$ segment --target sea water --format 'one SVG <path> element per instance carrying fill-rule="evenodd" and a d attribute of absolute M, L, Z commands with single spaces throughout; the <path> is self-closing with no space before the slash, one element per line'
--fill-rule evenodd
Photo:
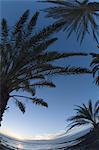
<path fill-rule="evenodd" d="M 44 140 L 44 141 L 42 140 L 38 141 L 40 140 L 26 141 L 21 141 L 8 137 L 1 134 L 0 135 L 0 139 L 2 144 L 6 146 L 15 150 L 57 150 L 59 148 L 66 147 L 70 145 L 70 141 L 68 144 L 68 142 L 64 143 L 61 143 L 61 140 L 57 142 L 56 140 L 56 142 Z"/>
<path fill-rule="evenodd" d="M 65 135 L 65 136 L 52 140 L 26 140 L 22 141 L 6 136 L 2 134 L 0 134 L 0 140 L 2 144 L 10 148 L 13 148 L 15 150 L 57 150 L 61 148 L 61 150 L 64 150 L 64 146 L 66 150 L 66 146 L 67 147 L 72 145 L 76 143 L 74 142 L 76 138 L 80 137 L 90 131 L 88 130 L 84 130 L 86 131 L 80 132 L 79 133 L 69 136 Z"/>

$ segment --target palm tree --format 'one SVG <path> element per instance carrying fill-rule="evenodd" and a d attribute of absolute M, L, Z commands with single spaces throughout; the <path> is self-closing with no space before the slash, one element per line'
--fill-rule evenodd
<path fill-rule="evenodd" d="M 56 23 L 62 22 L 61 23 L 63 24 L 62 27 L 65 32 L 66 30 L 67 36 L 68 39 L 72 33 L 75 32 L 77 36 L 77 40 L 79 40 L 81 44 L 87 32 L 89 35 L 90 33 L 92 34 L 94 39 L 95 39 L 98 44 L 99 42 L 99 26 L 98 22 L 99 18 L 99 3 L 97 2 L 89 2 L 89 0 L 83 0 L 83 2 L 78 1 L 76 0 L 73 2 L 68 1 L 64 0 L 45 0 L 40 2 L 47 2 L 57 4 L 58 6 L 46 8 L 44 11 L 48 14 L 46 16 L 47 18 L 51 17 L 55 19 L 56 19 Z"/>
<path fill-rule="evenodd" d="M 76 106 L 78 107 L 74 110 L 78 111 L 75 113 L 77 114 L 73 116 L 68 119 L 67 121 L 68 121 L 72 122 L 68 125 L 70 126 L 68 130 L 68 131 L 75 127 L 83 125 L 91 124 L 92 125 L 94 129 L 99 129 L 99 100 L 96 102 L 94 106 L 93 105 L 91 99 L 88 104 L 88 105 L 87 107 L 84 103 L 82 106 Z"/>
<path fill-rule="evenodd" d="M 54 51 L 49 51 L 46 49 L 58 39 L 56 38 L 50 38 L 50 34 L 51 35 L 56 32 L 60 29 L 62 25 L 61 23 L 57 24 L 53 24 L 46 27 L 41 30 L 42 31 L 37 32 L 35 31 L 37 20 L 39 15 L 39 11 L 35 13 L 30 20 L 28 20 L 29 14 L 29 10 L 26 10 L 14 27 L 12 31 L 8 27 L 6 19 L 2 19 L 1 26 L 0 55 L 0 123 L 1 123 L 4 111 L 7 109 L 7 104 L 9 99 L 12 98 L 14 99 L 16 104 L 23 113 L 25 112 L 25 106 L 23 102 L 18 99 L 19 98 L 27 99 L 33 102 L 33 103 L 48 107 L 48 104 L 40 98 L 35 97 L 37 87 L 55 87 L 55 84 L 50 80 L 49 76 L 52 75 L 62 74 L 66 74 L 68 75 L 72 74 L 93 73 L 89 69 L 85 68 L 68 67 L 70 66 L 64 67 L 56 65 L 54 61 L 63 58 L 71 56 L 87 56 L 87 54 L 85 53 L 61 53 Z M 23 91 L 28 92 L 32 95 L 29 97 L 25 95 L 13 95 L 12 92 L 15 91 L 19 91 L 19 90 Z"/>
<path fill-rule="evenodd" d="M 56 23 L 57 23 L 61 22 L 63 25 L 62 27 L 67 34 L 67 38 L 69 38 L 73 31 L 74 32 L 75 32 L 77 36 L 77 40 L 81 40 L 80 41 L 81 44 L 83 40 L 87 32 L 88 34 L 91 33 L 92 33 L 94 38 L 98 44 L 99 42 L 98 43 L 99 36 L 99 27 L 98 23 L 99 15 L 98 10 L 99 12 L 99 3 L 97 2 L 90 2 L 87 0 L 83 0 L 83 2 L 80 2 L 76 0 L 73 2 L 71 2 L 63 0 L 64 1 L 58 0 L 46 0 L 41 2 L 47 2 L 57 4 L 58 6 L 48 8 L 43 11 L 47 12 L 46 18 L 51 17 L 55 19 L 56 19 Z M 97 73 L 97 75 L 95 82 L 98 86 L 99 84 L 99 56 L 98 56 L 99 54 L 91 53 L 94 59 L 93 60 L 90 66 L 93 67 L 93 76 L 94 78 Z M 96 67 L 95 65 L 96 63 Z"/>
<path fill-rule="evenodd" d="M 98 86 L 99 86 L 99 54 L 91 54 L 93 55 L 93 59 L 90 65 L 91 66 L 93 67 L 93 77 L 96 77 L 95 81 Z"/>

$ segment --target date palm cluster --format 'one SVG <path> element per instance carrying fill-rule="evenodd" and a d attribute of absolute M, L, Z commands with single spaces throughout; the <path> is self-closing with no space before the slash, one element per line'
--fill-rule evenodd
<path fill-rule="evenodd" d="M 26 10 L 19 20 L 15 25 L 11 31 L 9 28 L 6 19 L 2 19 L 1 26 L 1 30 L 0 51 L 0 93 L 0 114 L 0 118 L 2 118 L 3 111 L 7 109 L 7 103 L 10 98 L 14 99 L 16 104 L 23 113 L 25 112 L 25 106 L 23 102 L 23 99 L 27 99 L 31 101 L 33 103 L 47 107 L 48 107 L 48 105 L 42 98 L 38 98 L 35 96 L 37 87 L 55 87 L 55 84 L 51 81 L 50 76 L 63 74 L 68 75 L 74 74 L 91 73 L 90 69 L 85 68 L 65 66 L 66 67 L 59 66 L 55 64 L 55 60 L 58 60 L 66 57 L 73 56 L 87 56 L 87 54 L 85 53 L 76 53 L 72 52 L 66 53 L 62 53 L 55 51 L 48 51 L 48 49 L 46 49 L 58 39 L 49 37 L 54 33 L 58 31 L 62 27 L 62 23 L 55 23 L 46 27 L 45 27 L 40 31 L 36 32 L 36 26 L 39 14 L 39 12 L 37 12 L 33 15 L 31 19 L 29 21 L 29 10 Z M 26 96 L 26 94 L 18 95 L 13 95 L 12 92 L 15 91 L 19 91 L 28 92 L 32 96 Z"/>

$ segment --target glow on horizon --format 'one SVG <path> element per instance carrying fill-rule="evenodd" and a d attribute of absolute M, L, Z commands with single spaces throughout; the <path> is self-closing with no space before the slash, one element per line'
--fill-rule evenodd
<path fill-rule="evenodd" d="M 39 135 L 41 134 L 31 136 L 27 137 L 29 136 L 25 137 L 21 136 L 23 135 L 19 135 L 16 133 L 17 134 L 13 133 L 9 132 L 10 131 L 2 130 L 0 133 L 5 135 L 6 136 L 10 136 L 8 137 L 14 138 L 18 140 L 52 140 L 61 136 L 65 134 L 65 131 L 61 131 L 57 133 L 53 134 L 45 134 Z"/>
<path fill-rule="evenodd" d="M 63 130 L 58 132 L 59 133 L 49 134 L 45 134 L 39 135 L 41 134 L 30 136 L 32 137 L 24 137 L 21 135 L 17 135 L 19 134 L 12 133 L 8 131 L 3 130 L 0 132 L 6 136 L 10 136 L 8 137 L 14 138 L 18 140 L 23 140 L 21 141 L 28 140 L 52 140 L 62 137 L 72 135 L 77 133 L 81 131 L 83 131 L 92 127 L 89 125 L 85 126 L 87 125 L 79 127 L 76 127 L 67 133 L 65 133 L 67 132 Z"/>

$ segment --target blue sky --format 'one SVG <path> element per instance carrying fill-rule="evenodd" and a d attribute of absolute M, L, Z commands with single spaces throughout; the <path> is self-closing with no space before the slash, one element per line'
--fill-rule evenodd
<path fill-rule="evenodd" d="M 94 103 L 99 97 L 98 87 L 93 83 L 93 77 L 90 75 L 82 75 L 78 76 L 59 76 L 51 79 L 55 82 L 56 86 L 56 89 L 43 88 L 37 89 L 37 96 L 42 98 L 48 102 L 49 106 L 48 108 L 44 108 L 39 106 L 34 105 L 29 102 L 26 103 L 26 113 L 23 115 L 17 108 L 12 100 L 10 100 L 8 104 L 10 108 L 10 109 L 5 112 L 3 119 L 1 130 L 1 132 L 18 138 L 30 138 L 37 139 L 44 138 L 53 137 L 53 135 L 57 135 L 64 132 L 67 124 L 66 119 L 70 116 L 74 114 L 74 105 L 81 105 L 82 103 L 86 103 L 87 105 L 88 99 L 92 99 Z M 49 4 L 45 4 L 37 3 L 36 0 L 11 0 L 13 1 L 7 0 L 0 0 L 2 8 L 1 18 L 6 18 L 10 27 L 11 28 L 16 22 L 26 9 L 30 9 L 30 16 L 36 11 L 45 8 L 49 6 Z M 71 51 L 86 52 L 97 52 L 97 45 L 95 41 L 90 37 L 87 36 L 81 46 L 80 45 L 76 40 L 75 35 L 72 35 L 69 40 L 66 40 L 66 34 L 62 31 L 57 34 L 57 36 L 59 39 L 54 45 L 49 47 L 49 50 L 67 51 L 67 52 Z M 76 57 L 74 58 L 65 59 L 60 63 L 67 64 L 76 65 L 89 66 L 90 62 L 90 58 L 80 58 Z M 44 18 L 45 13 L 41 12 L 41 13 L 38 20 L 37 30 L 41 29 L 42 27 L 52 23 L 53 21 L 52 19 L 48 19 Z M 56 35 L 53 36 L 56 37 Z"/>

